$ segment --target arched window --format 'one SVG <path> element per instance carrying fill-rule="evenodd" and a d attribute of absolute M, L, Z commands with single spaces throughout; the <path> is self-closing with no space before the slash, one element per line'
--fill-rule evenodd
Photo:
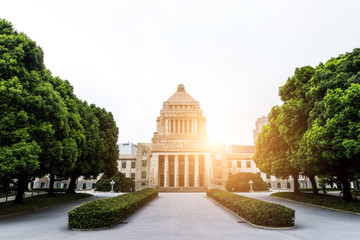
<path fill-rule="evenodd" d="M 277 188 L 281 188 L 281 185 L 279 181 L 277 184 Z"/>

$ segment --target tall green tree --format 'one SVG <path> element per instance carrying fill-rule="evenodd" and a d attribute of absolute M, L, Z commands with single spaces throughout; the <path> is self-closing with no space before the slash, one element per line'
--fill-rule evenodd
<path fill-rule="evenodd" d="M 54 78 L 50 76 L 49 81 L 57 92 L 59 93 L 65 104 L 67 109 L 67 116 L 69 128 L 68 134 L 63 146 L 63 161 L 56 160 L 56 161 L 52 163 L 50 169 L 43 168 L 43 171 L 51 173 L 49 192 L 49 196 L 54 195 L 54 181 L 57 180 L 66 179 L 70 176 L 75 165 L 84 148 L 85 143 L 86 139 L 85 138 L 83 125 L 81 123 L 81 119 L 79 107 L 79 100 L 74 94 L 72 85 L 68 81 L 64 81 L 58 77 Z"/>
<path fill-rule="evenodd" d="M 352 52 L 340 55 L 336 58 L 332 58 L 324 64 L 319 64 L 316 68 L 315 74 L 311 79 L 311 88 L 307 94 L 313 103 L 313 107 L 309 115 L 309 129 L 305 134 L 300 144 L 299 159 L 300 164 L 308 168 L 312 168 L 315 173 L 319 175 L 324 175 L 329 177 L 336 176 L 343 182 L 344 188 L 344 199 L 349 200 L 352 198 L 350 193 L 349 184 L 349 180 L 355 176 L 347 170 L 349 166 L 347 159 L 349 156 L 344 155 L 345 152 L 340 150 L 339 146 L 347 141 L 339 134 L 333 134 L 330 130 L 330 124 L 339 118 L 330 114 L 329 109 L 331 96 L 334 96 L 334 91 L 344 91 L 354 84 L 360 84 L 360 49 L 354 49 Z M 341 130 L 345 131 L 349 124 Z M 344 103 L 341 107 L 348 108 Z M 348 121 L 344 118 L 345 123 Z M 338 142 L 337 146 L 334 142 Z"/>
<path fill-rule="evenodd" d="M 56 176 L 65 176 L 69 169 L 71 169 L 76 161 L 77 155 L 77 148 L 76 141 L 70 136 L 69 113 L 65 103 L 58 92 L 54 90 L 52 85 L 47 81 L 48 88 L 44 88 L 43 86 L 36 91 L 37 95 L 40 95 L 47 107 L 42 111 L 36 113 L 37 117 L 42 119 L 38 122 L 42 123 L 48 127 L 46 132 L 42 129 L 34 129 L 33 139 L 35 139 L 39 144 L 41 148 L 40 161 L 40 168 L 37 174 L 41 175 L 50 174 L 49 196 L 54 196 L 54 182 Z M 44 79 L 51 78 L 50 73 L 45 72 Z"/>
<path fill-rule="evenodd" d="M 17 179 L 18 191 L 17 190 L 16 202 L 22 202 L 22 196 L 29 176 L 36 174 L 44 164 L 43 161 L 52 157 L 56 158 L 59 157 L 58 153 L 62 153 L 62 145 L 69 143 L 63 141 L 66 139 L 67 125 L 66 108 L 59 94 L 54 90 L 52 86 L 47 80 L 49 72 L 45 69 L 43 62 L 43 53 L 40 47 L 25 35 L 14 30 L 11 24 L 4 20 L 0 20 L 0 116 L 0 160 L 1 175 Z M 52 138 L 55 137 L 56 141 Z"/>
<path fill-rule="evenodd" d="M 323 116 L 327 121 L 322 125 L 320 120 L 316 120 L 311 128 L 304 137 L 304 146 L 307 150 L 307 153 L 311 158 L 304 159 L 310 162 L 317 170 L 319 174 L 334 175 L 342 182 L 344 197 L 345 200 L 352 200 L 349 184 L 349 180 L 357 177 L 360 170 L 360 84 L 352 84 L 347 90 L 338 89 L 328 91 L 323 101 L 324 105 L 324 111 Z"/>
<path fill-rule="evenodd" d="M 298 169 L 305 175 L 309 176 L 312 186 L 314 194 L 318 194 L 314 171 L 312 171 L 312 168 L 307 168 L 308 166 L 301 165 L 302 161 L 298 159 L 298 152 L 300 147 L 300 143 L 304 134 L 309 128 L 309 114 L 313 107 L 313 103 L 307 95 L 310 89 L 310 79 L 314 76 L 315 70 L 312 66 L 306 66 L 301 68 L 297 68 L 293 76 L 289 78 L 285 84 L 279 89 L 279 95 L 284 103 L 280 108 L 279 115 L 276 122 L 281 136 L 289 146 L 289 150 L 287 152 L 287 157 L 290 161 L 291 166 Z"/>
<path fill-rule="evenodd" d="M 290 147 L 286 142 L 279 132 L 278 123 L 277 123 L 280 112 L 280 107 L 274 106 L 268 116 L 269 122 L 262 130 L 258 135 L 258 139 L 255 146 L 255 153 L 253 159 L 261 171 L 274 176 L 282 178 L 286 178 L 291 175 L 294 180 L 294 192 L 297 193 L 299 192 L 299 185 L 298 180 L 299 170 L 291 165 L 291 158 L 292 156 L 290 152 L 291 151 Z"/>
<path fill-rule="evenodd" d="M 99 121 L 95 114 L 93 109 L 85 102 L 78 101 L 78 106 L 79 112 L 81 119 L 80 121 L 84 129 L 84 133 L 85 139 L 84 143 L 79 149 L 80 154 L 74 167 L 71 171 L 70 176 L 70 183 L 68 188 L 67 193 L 74 193 L 76 181 L 80 176 L 84 176 L 86 178 L 95 177 L 103 171 L 104 165 L 102 158 L 101 158 L 105 150 L 103 141 L 100 136 L 100 132 L 99 128 L 100 126 Z"/>
<path fill-rule="evenodd" d="M 108 176 L 113 176 L 117 171 L 117 161 L 119 157 L 119 151 L 117 143 L 118 141 L 118 129 L 115 121 L 113 116 L 111 112 L 107 112 L 105 109 L 97 107 L 92 103 L 91 107 L 95 113 L 95 114 L 99 121 L 100 126 L 99 127 L 100 132 L 100 136 L 103 141 L 104 147 L 104 152 L 102 156 L 102 159 L 104 163 L 104 173 Z"/>

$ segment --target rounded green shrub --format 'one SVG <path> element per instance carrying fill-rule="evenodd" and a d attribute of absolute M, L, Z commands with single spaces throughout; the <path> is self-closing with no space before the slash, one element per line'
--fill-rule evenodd
<path fill-rule="evenodd" d="M 250 186 L 249 181 L 252 180 L 253 182 L 252 187 L 254 191 L 262 191 L 267 190 L 267 186 L 266 184 L 258 174 L 245 172 L 241 172 L 233 175 L 228 179 L 225 186 L 227 191 L 238 192 L 246 192 L 250 191 Z"/>
<path fill-rule="evenodd" d="M 124 173 L 118 172 L 116 174 L 111 177 L 106 176 L 108 175 L 103 175 L 99 181 L 97 181 L 96 186 L 96 190 L 99 191 L 105 191 L 107 192 L 111 190 L 111 187 L 110 182 L 113 180 L 115 183 L 112 189 L 116 192 L 128 192 L 135 191 L 135 182 L 130 178 L 125 177 Z"/>

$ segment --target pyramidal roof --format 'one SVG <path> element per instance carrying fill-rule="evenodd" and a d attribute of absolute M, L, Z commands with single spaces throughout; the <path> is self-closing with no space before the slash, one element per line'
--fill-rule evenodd
<path fill-rule="evenodd" d="M 179 84 L 177 90 L 166 102 L 169 103 L 176 103 L 181 104 L 196 103 L 198 102 L 185 91 L 185 88 L 183 84 Z"/>

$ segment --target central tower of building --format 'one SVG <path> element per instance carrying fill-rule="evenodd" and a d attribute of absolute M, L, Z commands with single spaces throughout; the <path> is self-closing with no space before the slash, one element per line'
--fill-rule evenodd
<path fill-rule="evenodd" d="M 199 103 L 185 91 L 184 85 L 180 84 L 175 92 L 168 100 L 163 103 L 163 107 L 157 120 L 157 130 L 154 134 L 151 143 L 138 143 L 137 160 L 136 188 L 139 189 L 150 186 L 165 191 L 194 191 L 203 190 L 209 185 L 214 184 L 215 180 L 221 181 L 222 177 L 221 164 L 226 164 L 225 145 L 218 145 L 214 146 L 209 144 L 206 129 L 206 120 L 202 113 Z M 220 172 L 215 173 L 216 166 L 219 166 Z"/>
<path fill-rule="evenodd" d="M 177 91 L 168 100 L 163 103 L 163 108 L 160 112 L 160 117 L 157 118 L 157 132 L 155 132 L 152 141 L 154 144 L 163 143 L 178 143 L 182 142 L 188 144 L 195 144 L 206 140 L 206 119 L 202 115 L 202 111 L 198 102 L 187 93 L 183 84 L 179 84 Z"/>

